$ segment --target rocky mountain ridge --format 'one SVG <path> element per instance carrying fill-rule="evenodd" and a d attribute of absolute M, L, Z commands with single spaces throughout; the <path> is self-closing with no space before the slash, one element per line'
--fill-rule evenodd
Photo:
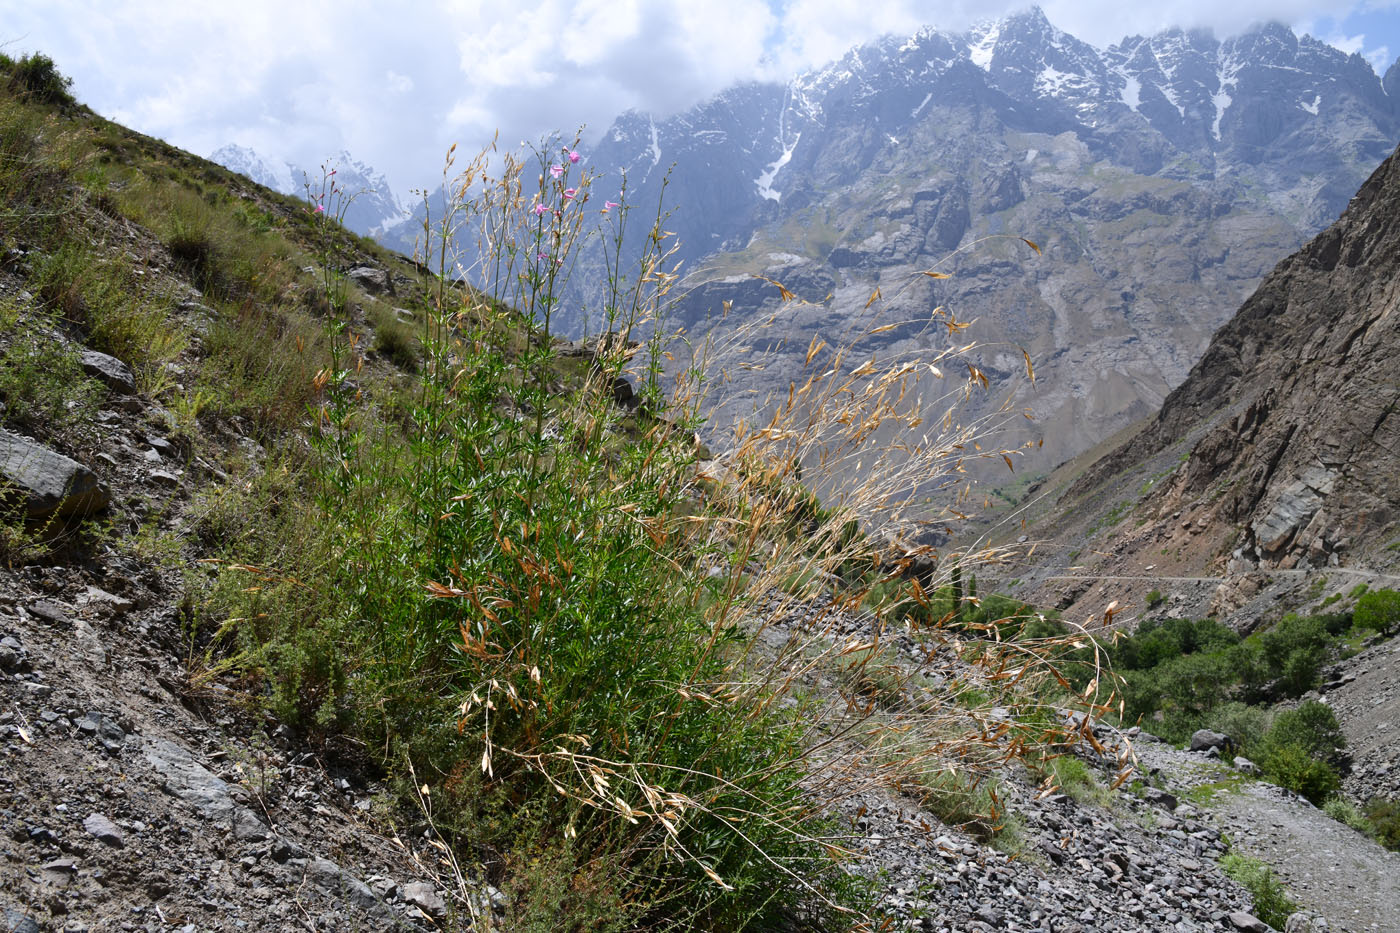
<path fill-rule="evenodd" d="M 1221 328 L 1190 375 L 1137 434 L 1093 464 L 1060 493 L 1050 541 L 1079 540 L 1106 503 L 1122 501 L 1092 553 L 1071 558 L 1086 576 L 1157 573 L 1219 579 L 1206 604 L 1196 608 L 1229 616 L 1318 577 L 1333 577 L 1326 590 L 1348 589 L 1373 577 L 1386 585 L 1400 572 L 1400 492 L 1394 480 L 1400 473 L 1400 378 L 1394 350 L 1400 337 L 1400 293 L 1395 286 L 1395 258 L 1400 252 L 1400 156 L 1393 155 L 1367 180 L 1340 219 L 1274 270 L 1228 324 Z M 1101 585 L 1069 600 L 1073 605 L 1103 600 L 1111 588 Z M 1045 565 L 1064 567 L 1066 560 L 1050 556 Z"/>
<path fill-rule="evenodd" d="M 780 348 L 761 373 L 744 377 L 743 389 L 757 399 L 800 374 L 811 335 L 838 332 L 867 312 L 906 323 L 889 331 L 879 351 L 893 355 L 936 338 L 923 327 L 937 305 L 978 323 L 965 335 L 989 343 L 982 360 L 999 405 L 1008 395 L 1038 418 L 1015 436 L 1044 443 L 1023 469 L 1038 475 L 1154 410 L 1203 352 L 1207 339 L 1275 263 L 1336 216 L 1360 183 L 1400 138 L 1400 110 L 1388 90 L 1400 77 L 1393 67 L 1382 82 L 1365 60 L 1274 24 L 1223 40 L 1178 29 L 1097 49 L 1054 27 L 1038 9 L 955 34 L 929 29 L 854 49 L 838 62 L 784 84 L 743 84 L 666 121 L 633 112 L 619 118 L 587 158 L 611 183 L 625 171 L 631 203 L 649 206 L 664 195 L 689 273 L 675 320 L 696 335 L 709 332 L 726 301 L 737 311 L 717 333 L 780 308 L 779 294 L 751 275 L 777 280 L 810 303 L 784 306 L 782 318 L 751 350 Z M 600 270 L 582 269 L 570 328 L 583 331 Z M 1037 363 L 1037 386 L 1017 377 L 1022 347 Z M 935 265 L 954 277 L 936 283 L 917 276 Z M 1043 255 L 1031 254 L 1014 241 L 1020 235 L 1036 241 Z M 868 312 L 867 301 L 878 287 L 887 300 Z"/>

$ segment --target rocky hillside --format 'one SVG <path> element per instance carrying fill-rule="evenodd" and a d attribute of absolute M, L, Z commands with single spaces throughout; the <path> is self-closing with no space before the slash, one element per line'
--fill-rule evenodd
<path fill-rule="evenodd" d="M 1047 537 L 1063 546 L 1046 554 L 1047 566 L 1078 565 L 1072 576 L 1137 576 L 1119 586 L 1101 585 L 1083 598 L 1106 602 L 1109 590 L 1132 592 L 1153 589 L 1155 575 L 1184 578 L 1196 609 L 1225 613 L 1269 603 L 1260 594 L 1330 576 L 1329 591 L 1400 573 L 1400 433 L 1400 370 L 1395 353 L 1400 336 L 1400 292 L 1396 285 L 1396 258 L 1400 253 L 1400 159 L 1393 154 L 1368 179 L 1339 220 L 1276 268 L 1215 337 L 1186 380 L 1132 438 L 1090 466 L 1070 485 L 1049 489 L 1059 516 Z M 1069 606 L 1080 598 L 1069 583 L 1059 601 Z"/>
<path fill-rule="evenodd" d="M 880 351 L 893 355 L 943 339 L 926 325 L 936 305 L 977 324 L 963 335 L 990 344 L 980 359 L 999 400 L 1008 394 L 1034 412 L 1039 426 L 1023 425 L 1018 436 L 1044 442 L 1019 471 L 1041 473 L 1154 411 L 1205 350 L 1206 342 L 1274 264 L 1338 216 L 1357 187 L 1400 139 L 1400 110 L 1366 61 L 1274 24 L 1223 40 L 1177 30 L 1097 49 L 1058 29 L 1036 9 L 958 35 L 930 29 L 855 49 L 838 62 L 785 84 L 739 86 L 668 120 L 632 113 L 620 117 L 589 155 L 589 165 L 614 179 L 624 170 L 633 203 L 650 205 L 664 194 L 689 274 L 679 320 L 696 333 L 730 301 L 744 322 L 779 307 L 778 291 L 750 275 L 776 279 L 811 304 L 789 306 L 756 345 L 768 349 L 787 338 L 792 349 L 741 380 L 757 396 L 798 374 L 813 333 L 829 339 L 859 317 L 877 287 L 886 324 Z M 1021 347 L 1031 353 L 1039 377 L 1033 389 L 1021 377 Z M 1038 256 L 1015 240 L 979 241 L 1000 234 L 1028 237 L 1044 251 Z M 936 282 L 916 274 L 933 267 L 954 277 Z"/>

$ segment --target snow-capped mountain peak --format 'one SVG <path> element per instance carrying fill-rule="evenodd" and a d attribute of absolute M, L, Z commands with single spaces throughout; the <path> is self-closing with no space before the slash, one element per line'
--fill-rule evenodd
<path fill-rule="evenodd" d="M 345 210 L 344 222 L 350 229 L 365 235 L 376 236 L 402 223 L 409 215 L 384 175 L 344 150 L 315 168 L 306 168 L 289 162 L 272 160 L 247 147 L 229 143 L 210 155 L 212 160 L 282 194 L 303 197 L 320 189 L 323 173 L 334 169 L 336 185 L 351 199 Z"/>

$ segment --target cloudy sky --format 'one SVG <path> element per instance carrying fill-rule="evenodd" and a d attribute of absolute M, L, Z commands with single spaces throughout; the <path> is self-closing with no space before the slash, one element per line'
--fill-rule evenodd
<path fill-rule="evenodd" d="M 387 174 L 400 193 L 437 182 L 447 145 L 477 150 L 499 129 L 503 143 L 514 144 L 556 130 L 571 132 L 583 124 L 598 135 L 625 108 L 672 114 L 741 79 L 782 79 L 840 56 L 848 47 L 884 33 L 911 33 L 923 24 L 953 30 L 1027 5 L 1016 0 L 404 0 L 393 3 L 358 0 L 0 0 L 0 46 L 10 55 L 43 50 L 74 80 L 76 96 L 104 115 L 203 155 L 231 141 L 311 167 L 343 148 Z M 1045 0 L 1040 4 L 1055 25 L 1099 46 L 1173 26 L 1210 28 L 1221 38 L 1264 20 L 1277 20 L 1368 58 L 1380 72 L 1400 53 L 1400 0 L 1159 0 L 1151 4 L 1106 0 Z"/>

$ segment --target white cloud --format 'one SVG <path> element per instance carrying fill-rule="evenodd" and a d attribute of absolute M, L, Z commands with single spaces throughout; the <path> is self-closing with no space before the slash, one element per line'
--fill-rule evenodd
<path fill-rule="evenodd" d="M 241 0 L 236 4 L 191 3 L 186 0 L 44 0 L 0 0 L 0 42 L 13 51 L 43 49 L 73 78 L 78 96 L 101 112 L 202 154 L 231 141 L 311 165 L 344 147 L 381 170 L 403 188 L 433 183 L 447 146 L 456 140 L 466 151 L 484 145 L 499 127 L 503 140 L 536 139 L 553 128 L 569 133 L 581 124 L 600 134 L 618 113 L 631 107 L 668 115 L 741 80 L 780 79 L 844 54 L 847 48 L 885 33 L 908 34 L 923 24 L 954 30 L 1025 6 L 1016 0 L 944 0 L 935 7 L 920 0 L 586 0 L 430 0 L 385 5 L 368 0 Z M 1046 14 L 1056 25 L 1099 46 L 1173 25 L 1212 28 L 1222 36 L 1264 20 L 1328 24 L 1334 45 L 1356 49 L 1383 68 L 1386 37 L 1340 25 L 1352 11 L 1394 10 L 1398 0 L 1236 0 L 1169 0 L 1153 4 L 1125 4 L 1118 0 L 1042 0 Z"/>

